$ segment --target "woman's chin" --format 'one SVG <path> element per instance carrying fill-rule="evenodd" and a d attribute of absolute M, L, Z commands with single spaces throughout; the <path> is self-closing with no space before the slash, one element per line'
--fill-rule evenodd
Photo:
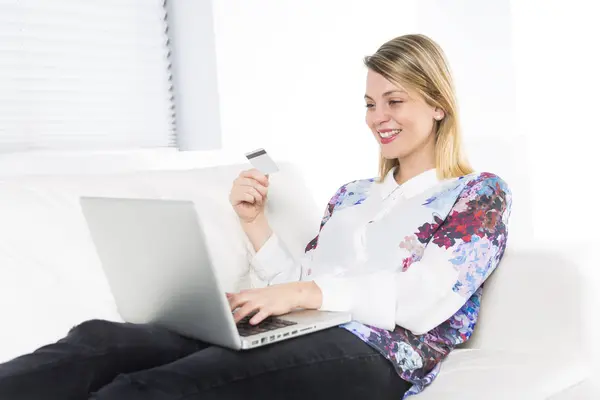
<path fill-rule="evenodd" d="M 386 159 L 389 160 L 391 160 L 401 158 L 401 153 L 382 150 L 381 152 L 381 156 Z"/>

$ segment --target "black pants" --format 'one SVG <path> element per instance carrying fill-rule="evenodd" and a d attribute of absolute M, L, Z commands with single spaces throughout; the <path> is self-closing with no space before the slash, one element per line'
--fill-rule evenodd
<path fill-rule="evenodd" d="M 344 329 L 334 328 L 248 351 L 234 351 L 189 339 L 155 326 L 116 323 L 99 320 L 91 320 L 78 325 L 69 332 L 68 336 L 56 343 L 0 365 L 0 400 L 80 400 L 85 399 L 108 400 L 126 400 L 269 399 L 400 399 L 410 385 L 399 377 L 390 363 L 375 350 Z"/>

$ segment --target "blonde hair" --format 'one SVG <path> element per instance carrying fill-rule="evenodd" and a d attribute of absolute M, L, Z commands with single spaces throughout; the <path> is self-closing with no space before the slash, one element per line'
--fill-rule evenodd
<path fill-rule="evenodd" d="M 398 37 L 385 43 L 371 56 L 365 57 L 364 64 L 371 70 L 381 75 L 390 81 L 402 85 L 406 85 L 421 95 L 429 105 L 442 109 L 446 113 L 441 121 L 435 121 L 435 158 L 437 174 L 440 179 L 444 179 L 462 176 L 473 172 L 464 153 L 458 116 L 458 110 L 453 81 L 445 55 L 439 45 L 427 36 L 420 34 L 410 34 Z M 382 180 L 390 170 L 399 164 L 398 159 L 386 159 L 380 154 L 379 167 L 379 179 Z"/>

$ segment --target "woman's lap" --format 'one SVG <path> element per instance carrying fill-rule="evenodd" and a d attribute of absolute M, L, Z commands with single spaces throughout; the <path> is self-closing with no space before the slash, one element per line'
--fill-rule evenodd
<path fill-rule="evenodd" d="M 328 399 L 342 397 L 353 399 L 375 398 L 382 399 L 399 399 L 408 386 L 396 373 L 391 364 L 370 347 L 345 329 L 334 328 L 276 344 L 242 352 L 212 346 L 169 364 L 148 370 L 121 376 L 97 393 L 95 399 L 99 400 L 112 399 L 148 399 L 194 400 L 199 399 L 243 399 L 252 398 L 252 394 L 261 399 L 299 398 Z"/>
<path fill-rule="evenodd" d="M 52 356 L 39 352 L 0 366 L 0 396 L 10 393 L 13 400 L 29 400 L 37 397 L 24 395 L 34 385 L 40 390 L 47 385 L 44 399 L 83 399 L 89 397 L 84 392 L 98 391 L 91 397 L 98 400 L 143 399 L 148 400 L 241 399 L 253 398 L 252 394 L 262 399 L 277 398 L 295 399 L 310 396 L 315 399 L 336 397 L 357 398 L 400 398 L 409 385 L 396 374 L 391 364 L 368 345 L 346 330 L 334 328 L 248 351 L 235 351 L 194 341 L 156 327 L 95 321 L 82 324 L 73 330 L 65 340 L 45 348 Z M 65 397 L 58 387 L 63 381 L 67 390 L 79 393 L 74 397 Z M 56 346 L 67 347 L 67 351 L 57 355 Z M 74 387 L 73 381 L 81 381 L 87 387 Z"/>

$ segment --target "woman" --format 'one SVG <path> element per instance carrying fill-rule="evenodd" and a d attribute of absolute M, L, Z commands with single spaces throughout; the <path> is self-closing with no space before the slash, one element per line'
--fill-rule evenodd
<path fill-rule="evenodd" d="M 383 44 L 373 56 L 367 57 L 366 122 L 380 146 L 380 178 L 353 181 L 342 186 L 328 203 L 318 236 L 307 245 L 304 258 L 296 262 L 270 228 L 264 212 L 268 191 L 268 178 L 255 170 L 244 171 L 233 183 L 230 200 L 256 252 L 250 264 L 267 287 L 227 295 L 236 321 L 253 314 L 251 323 L 258 323 L 269 315 L 281 315 L 297 307 L 353 313 L 352 323 L 246 352 L 237 352 L 188 339 L 158 327 L 89 320 L 72 329 L 64 340 L 0 366 L 0 399 L 168 399 L 317 398 L 397 399 L 422 391 L 439 373 L 441 362 L 453 348 L 469 339 L 477 319 L 483 283 L 499 263 L 505 250 L 511 197 L 508 187 L 497 175 L 473 172 L 463 157 L 455 96 L 452 81 L 443 53 L 435 42 L 423 35 L 405 35 Z"/>

